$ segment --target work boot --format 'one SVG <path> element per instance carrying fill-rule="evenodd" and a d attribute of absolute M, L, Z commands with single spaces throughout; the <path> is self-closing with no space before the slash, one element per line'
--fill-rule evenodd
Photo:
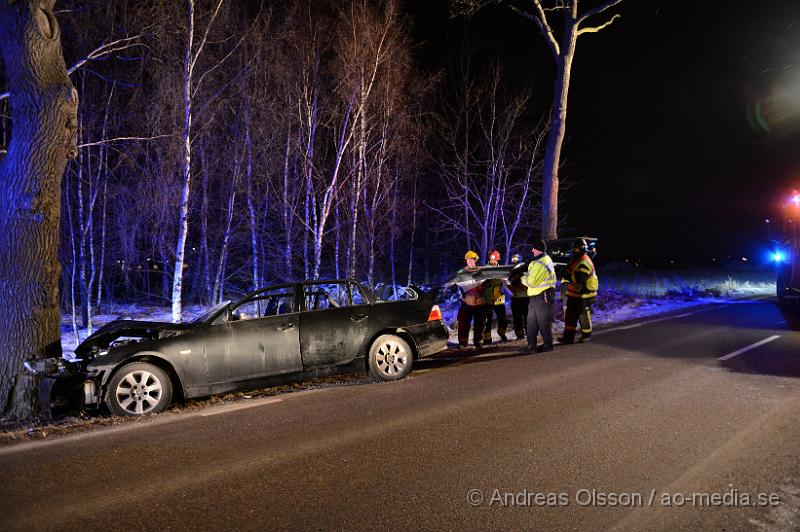
<path fill-rule="evenodd" d="M 537 352 L 540 353 L 551 352 L 555 349 L 551 346 L 542 345 L 537 347 Z"/>
<path fill-rule="evenodd" d="M 487 338 L 485 336 L 482 343 L 486 345 L 491 345 L 493 340 L 492 339 L 491 337 Z"/>
<path fill-rule="evenodd" d="M 588 343 L 592 341 L 592 335 L 593 334 L 589 333 L 588 334 L 584 333 L 578 341 L 578 343 Z"/>
<path fill-rule="evenodd" d="M 516 339 L 519 340 L 524 338 L 525 337 L 525 333 L 522 331 L 515 331 Z"/>
<path fill-rule="evenodd" d="M 502 342 L 506 342 L 509 340 L 504 332 L 502 333 L 498 333 Z"/>
<path fill-rule="evenodd" d="M 574 336 L 567 335 L 565 334 L 564 336 L 558 337 L 556 341 L 560 344 L 568 345 L 569 344 L 574 344 Z"/>
<path fill-rule="evenodd" d="M 477 342 L 474 342 L 474 346 L 476 349 L 480 349 L 483 347 L 483 343 L 479 341 L 475 341 Z"/>

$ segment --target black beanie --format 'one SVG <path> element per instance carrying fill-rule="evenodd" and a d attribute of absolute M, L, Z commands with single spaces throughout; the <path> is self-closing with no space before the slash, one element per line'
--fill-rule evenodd
<path fill-rule="evenodd" d="M 534 240 L 532 247 L 544 253 L 548 252 L 547 251 L 547 245 L 545 241 L 540 239 L 538 240 Z"/>

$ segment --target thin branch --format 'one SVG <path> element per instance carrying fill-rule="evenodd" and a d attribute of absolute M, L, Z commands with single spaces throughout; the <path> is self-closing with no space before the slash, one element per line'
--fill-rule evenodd
<path fill-rule="evenodd" d="M 605 11 L 610 8 L 620 4 L 623 0 L 610 0 L 602 5 L 595 8 L 589 10 L 579 17 L 577 21 L 579 25 L 587 19 L 591 17 L 599 14 Z"/>
<path fill-rule="evenodd" d="M 132 37 L 128 37 L 110 42 L 102 44 L 90 52 L 86 57 L 79 60 L 67 70 L 67 74 L 71 74 L 82 67 L 86 64 L 116 52 L 121 51 L 136 46 L 144 46 L 139 42 L 132 42 L 142 37 L 141 34 Z M 10 96 L 10 92 L 0 93 L 0 100 L 6 99 Z"/>
<path fill-rule="evenodd" d="M 87 143 L 79 144 L 78 148 L 109 144 L 113 142 L 127 141 L 131 140 L 142 141 L 146 141 L 173 136 L 171 135 L 166 134 L 150 137 L 117 137 L 109 139 L 105 139 L 98 141 Z"/>
<path fill-rule="evenodd" d="M 616 19 L 621 18 L 621 14 L 615 14 L 611 19 L 604 23 L 598 26 L 582 28 L 578 31 L 577 35 L 579 36 L 585 33 L 596 33 L 607 27 L 613 23 Z"/>
<path fill-rule="evenodd" d="M 539 0 L 534 0 L 534 4 L 537 12 L 535 15 L 514 6 L 510 6 L 512 10 L 524 17 L 534 21 L 537 25 L 544 36 L 549 47 L 555 58 L 559 58 L 561 54 L 559 45 L 548 22 L 543 8 Z"/>
<path fill-rule="evenodd" d="M 190 71 L 193 71 L 196 63 L 207 41 L 210 30 L 217 16 L 222 4 L 225 0 L 219 0 L 215 9 L 206 27 L 203 38 L 190 62 Z"/>

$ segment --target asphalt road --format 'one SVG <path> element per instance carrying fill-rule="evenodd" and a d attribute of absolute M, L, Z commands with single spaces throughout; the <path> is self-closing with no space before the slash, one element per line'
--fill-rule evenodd
<path fill-rule="evenodd" d="M 520 355 L 514 342 L 480 352 L 454 352 L 420 363 L 410 377 L 400 382 L 336 387 L 241 402 L 63 438 L 0 449 L 0 530 L 194 529 L 435 529 L 642 530 L 798 530 L 800 520 L 800 321 L 781 313 L 772 302 L 743 302 L 680 312 L 668 319 L 651 320 L 599 332 L 593 344 L 560 347 L 548 354 Z"/>

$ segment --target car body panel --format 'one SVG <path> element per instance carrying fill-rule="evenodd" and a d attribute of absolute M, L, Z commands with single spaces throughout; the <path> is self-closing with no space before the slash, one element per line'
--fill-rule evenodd
<path fill-rule="evenodd" d="M 160 366 L 170 372 L 186 398 L 245 389 L 345 371 L 365 371 L 365 359 L 375 338 L 386 333 L 398 334 L 408 340 L 417 356 L 427 356 L 446 348 L 448 332 L 441 320 L 427 321 L 434 303 L 432 296 L 410 286 L 408 292 L 413 299 L 398 301 L 378 301 L 370 290 L 352 280 L 310 281 L 273 286 L 252 292 L 237 302 L 220 304 L 203 316 L 203 322 L 177 324 L 128 320 L 119 320 L 102 327 L 75 350 L 84 357 L 74 363 L 57 359 L 37 362 L 28 369 L 45 377 L 68 378 L 79 384 L 84 380 L 93 382 L 97 389 L 94 404 L 101 404 L 112 373 L 130 361 L 147 361 Z M 327 291 L 338 292 L 329 308 L 315 308 L 305 296 Z M 243 311 L 249 303 L 251 310 L 249 314 Z"/>
<path fill-rule="evenodd" d="M 205 332 L 205 350 L 209 383 L 254 379 L 270 375 L 276 375 L 301 371 L 303 366 L 300 354 L 299 329 L 299 312 L 285 315 L 271 316 L 209 325 Z"/>

